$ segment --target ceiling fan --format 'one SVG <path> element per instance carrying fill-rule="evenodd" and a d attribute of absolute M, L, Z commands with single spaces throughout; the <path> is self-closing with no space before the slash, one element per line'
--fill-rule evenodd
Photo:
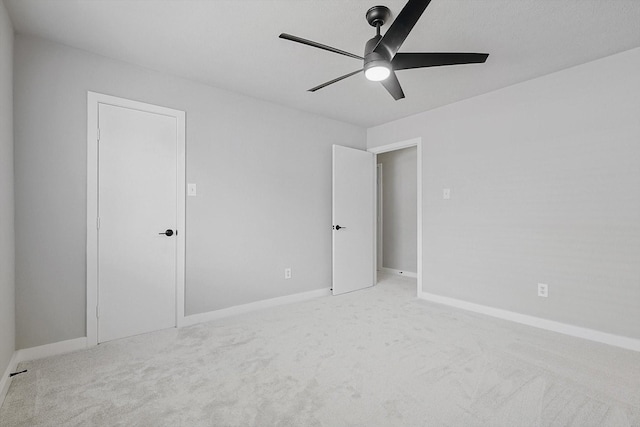
<path fill-rule="evenodd" d="M 379 81 L 396 101 L 405 97 L 404 93 L 394 71 L 409 69 L 462 64 L 484 63 L 489 55 L 484 53 L 402 53 L 398 51 L 431 0 L 409 0 L 384 35 L 380 35 L 380 28 L 389 18 L 391 14 L 390 10 L 384 6 L 374 6 L 367 11 L 366 16 L 368 23 L 376 28 L 376 36 L 367 41 L 364 52 L 364 57 L 322 44 L 285 33 L 279 34 L 281 38 L 358 59 L 364 62 L 363 68 L 341 76 L 310 89 L 311 93 L 359 73 L 364 70 L 365 77 L 372 81 Z"/>

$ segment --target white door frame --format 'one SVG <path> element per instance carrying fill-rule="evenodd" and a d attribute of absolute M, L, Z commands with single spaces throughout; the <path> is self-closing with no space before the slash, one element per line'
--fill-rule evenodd
<path fill-rule="evenodd" d="M 185 212 L 186 208 L 185 189 L 186 183 L 185 128 L 185 112 L 172 109 L 88 91 L 87 100 L 88 113 L 87 120 L 87 239 L 86 262 L 87 266 L 86 287 L 86 324 L 87 346 L 98 345 L 98 333 L 97 309 L 98 303 L 98 232 L 97 228 L 98 208 L 98 112 L 99 104 L 104 104 L 174 117 L 177 123 L 177 227 L 176 284 L 176 327 L 182 326 L 184 322 L 185 270 Z"/>
<path fill-rule="evenodd" d="M 376 215 L 377 213 L 376 228 L 376 249 L 377 259 L 376 269 L 383 267 L 383 233 L 382 234 L 384 220 L 383 215 L 383 167 L 382 163 L 377 163 L 376 168 L 377 175 L 376 182 L 377 187 L 376 190 L 376 204 L 377 208 Z"/>
<path fill-rule="evenodd" d="M 412 139 L 375 147 L 366 150 L 377 155 L 384 153 L 414 146 L 417 147 L 417 283 L 416 296 L 421 296 L 422 278 L 422 246 L 423 242 L 422 237 L 422 163 L 422 137 Z M 377 246 L 375 252 L 374 273 L 374 277 L 377 282 L 377 252 Z M 377 222 L 377 214 L 374 233 L 376 233 L 376 237 L 373 244 L 377 244 L 377 233 L 378 229 Z M 377 210 L 377 200 L 375 204 Z"/>

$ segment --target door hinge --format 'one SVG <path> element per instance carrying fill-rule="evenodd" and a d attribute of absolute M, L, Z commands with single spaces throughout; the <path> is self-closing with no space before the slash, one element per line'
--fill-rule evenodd
<path fill-rule="evenodd" d="M 100 139 L 100 128 L 97 128 L 97 140 L 99 143 Z"/>
<path fill-rule="evenodd" d="M 97 217 L 96 222 L 96 227 L 99 231 L 100 227 L 100 217 Z"/>
<path fill-rule="evenodd" d="M 99 306 L 97 304 L 96 309 L 96 318 L 99 318 L 100 316 Z"/>

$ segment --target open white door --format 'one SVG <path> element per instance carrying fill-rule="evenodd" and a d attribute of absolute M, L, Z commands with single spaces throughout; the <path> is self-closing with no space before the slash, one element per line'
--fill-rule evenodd
<path fill-rule="evenodd" d="M 332 209 L 333 231 L 333 294 L 337 295 L 369 287 L 374 285 L 374 272 L 375 246 L 374 242 L 375 212 L 375 155 L 368 152 L 336 145 L 333 145 L 333 198 Z"/>

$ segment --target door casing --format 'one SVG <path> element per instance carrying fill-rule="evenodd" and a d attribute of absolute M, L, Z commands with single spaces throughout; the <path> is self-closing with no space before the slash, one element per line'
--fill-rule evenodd
<path fill-rule="evenodd" d="M 383 267 L 383 254 L 382 250 L 383 246 L 383 193 L 382 189 L 383 183 L 383 167 L 382 163 L 377 163 L 376 172 L 377 170 L 376 185 L 376 240 L 376 272 Z"/>
<path fill-rule="evenodd" d="M 177 144 L 176 156 L 177 160 L 177 228 L 179 232 L 177 236 L 176 275 L 176 326 L 180 327 L 184 323 L 185 287 L 185 241 L 186 221 L 185 217 L 186 205 L 185 193 L 186 181 L 186 161 L 185 112 L 168 108 L 89 91 L 87 95 L 88 114 L 87 119 L 87 253 L 86 262 L 87 266 L 86 287 L 86 333 L 88 346 L 97 345 L 98 341 L 98 320 L 97 316 L 98 300 L 98 161 L 98 140 L 99 136 L 98 121 L 98 108 L 100 104 L 105 104 L 175 117 L 177 124 L 176 140 Z"/>

